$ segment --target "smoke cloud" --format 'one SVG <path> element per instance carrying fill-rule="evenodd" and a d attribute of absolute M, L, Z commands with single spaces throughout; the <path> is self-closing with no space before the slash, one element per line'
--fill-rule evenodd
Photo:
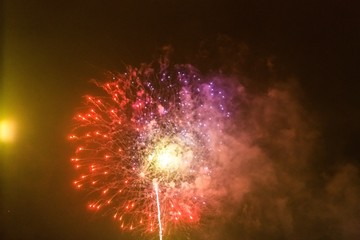
<path fill-rule="evenodd" d="M 227 125 L 225 137 L 219 147 L 220 151 L 214 172 L 215 180 L 212 194 L 216 203 L 212 213 L 213 218 L 205 219 L 197 238 L 202 239 L 346 239 L 360 239 L 360 182 L 359 167 L 340 156 L 334 156 L 324 167 L 326 149 L 320 122 L 312 112 L 305 107 L 306 94 L 301 87 L 301 80 L 287 77 L 276 71 L 276 58 L 272 57 L 264 59 L 259 58 L 251 53 L 248 46 L 244 44 L 237 44 L 230 39 L 221 37 L 215 45 L 208 45 L 201 50 L 198 57 L 204 69 L 210 69 L 209 78 L 222 78 L 224 88 L 231 98 L 231 120 Z"/>

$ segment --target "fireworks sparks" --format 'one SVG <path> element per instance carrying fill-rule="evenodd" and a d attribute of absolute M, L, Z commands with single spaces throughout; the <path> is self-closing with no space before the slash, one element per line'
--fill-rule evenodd
<path fill-rule="evenodd" d="M 210 200 L 206 190 L 212 178 L 212 166 L 221 138 L 223 120 L 230 115 L 225 108 L 225 97 L 223 91 L 217 87 L 215 82 L 203 80 L 198 72 L 189 66 L 179 66 L 156 75 L 152 69 L 135 70 L 130 68 L 126 74 L 113 75 L 109 81 L 103 84 L 96 84 L 107 93 L 99 97 L 86 96 L 85 111 L 75 116 L 76 126 L 69 138 L 79 145 L 72 160 L 80 176 L 74 183 L 75 187 L 88 189 L 92 200 L 88 205 L 90 209 L 99 210 L 103 208 L 112 213 L 114 219 L 120 222 L 120 228 L 128 230 L 138 229 L 148 232 L 159 231 L 161 237 L 177 227 L 196 225 L 200 221 L 202 210 Z"/>

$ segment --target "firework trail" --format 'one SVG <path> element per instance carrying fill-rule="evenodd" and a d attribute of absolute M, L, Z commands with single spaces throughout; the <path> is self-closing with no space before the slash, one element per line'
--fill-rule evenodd
<path fill-rule="evenodd" d="M 112 215 L 114 219 L 119 222 L 121 229 L 128 230 L 136 229 L 143 232 L 152 232 L 159 231 L 161 237 L 170 234 L 173 230 L 196 225 L 200 221 L 202 213 L 211 205 L 210 185 L 214 178 L 212 170 L 218 153 L 225 119 L 229 117 L 226 107 L 226 98 L 216 79 L 208 81 L 203 79 L 198 71 L 189 65 L 180 65 L 157 72 L 149 67 L 134 69 L 130 67 L 125 74 L 110 74 L 109 78 L 104 84 L 96 83 L 106 94 L 98 96 L 86 96 L 84 111 L 75 116 L 76 125 L 69 138 L 78 145 L 72 161 L 79 174 L 79 178 L 73 184 L 78 188 L 89 191 L 89 209 L 102 210 Z"/>
<path fill-rule="evenodd" d="M 161 216 L 161 212 L 159 198 L 158 183 L 156 182 L 154 182 L 154 188 L 156 195 L 156 199 L 158 215 L 159 231 L 159 239 L 162 240 L 162 229 Z"/>

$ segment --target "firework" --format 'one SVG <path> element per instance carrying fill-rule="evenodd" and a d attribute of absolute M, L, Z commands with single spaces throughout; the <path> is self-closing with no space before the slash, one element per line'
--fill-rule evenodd
<path fill-rule="evenodd" d="M 182 65 L 156 73 L 150 68 L 135 69 L 129 68 L 127 72 L 122 74 L 112 74 L 104 84 L 96 83 L 105 93 L 101 96 L 85 96 L 85 110 L 75 116 L 76 125 L 69 138 L 77 143 L 77 149 L 72 160 L 80 176 L 74 183 L 77 189 L 87 189 L 90 200 L 88 207 L 94 210 L 102 210 L 111 214 L 118 221 L 121 228 L 129 230 L 137 229 L 148 232 L 160 231 L 160 236 L 170 233 L 171 229 L 196 225 L 200 220 L 203 209 L 207 207 L 211 198 L 208 194 L 212 178 L 212 169 L 221 139 L 223 120 L 230 115 L 225 109 L 225 94 L 218 88 L 215 80 L 205 81 L 192 66 Z"/>

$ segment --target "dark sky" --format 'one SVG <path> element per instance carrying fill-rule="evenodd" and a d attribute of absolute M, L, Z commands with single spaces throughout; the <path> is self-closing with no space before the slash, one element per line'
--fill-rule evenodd
<path fill-rule="evenodd" d="M 298 80 L 302 92 L 301 103 L 315 120 L 320 137 L 316 142 L 319 159 L 316 164 L 308 163 L 313 171 L 319 171 L 319 178 L 324 175 L 331 179 L 337 174 L 339 168 L 350 165 L 354 176 L 346 186 L 353 190 L 351 199 L 360 199 L 358 187 L 360 156 L 358 149 L 360 129 L 359 97 L 360 93 L 359 75 L 360 7 L 357 1 L 174 1 L 33 1 L 5 0 L 2 5 L 2 52 L 1 113 L 3 118 L 10 116 L 17 121 L 17 137 L 14 143 L 1 145 L 1 209 L 0 226 L 2 239 L 131 239 L 127 234 L 122 234 L 109 218 L 90 213 L 85 209 L 86 195 L 74 190 L 71 184 L 75 174 L 69 160 L 73 152 L 73 147 L 66 139 L 72 125 L 72 117 L 81 102 L 81 97 L 92 89 L 89 80 L 109 70 L 122 71 L 126 64 L 136 65 L 152 60 L 162 46 L 171 44 L 175 50 L 175 59 L 182 63 L 191 62 L 199 48 L 201 42 L 216 42 L 219 36 L 227 36 L 232 42 L 245 43 L 251 50 L 252 58 L 274 56 L 283 73 Z M 313 221 L 318 232 L 313 238 L 308 227 L 307 239 L 354 239 L 360 233 L 347 226 L 340 229 L 352 229 L 345 233 L 337 232 L 331 235 L 330 227 L 342 222 L 335 217 Z M 239 239 L 246 235 L 248 239 L 263 239 L 267 234 L 241 233 L 233 225 L 223 229 L 230 232 L 225 239 Z M 269 239 L 286 239 L 281 229 L 269 234 Z M 360 224 L 360 213 L 358 207 L 352 217 L 352 224 Z M 321 180 L 314 182 L 314 192 L 317 185 L 326 184 Z M 342 205 L 347 203 L 340 198 L 337 203 Z"/>

